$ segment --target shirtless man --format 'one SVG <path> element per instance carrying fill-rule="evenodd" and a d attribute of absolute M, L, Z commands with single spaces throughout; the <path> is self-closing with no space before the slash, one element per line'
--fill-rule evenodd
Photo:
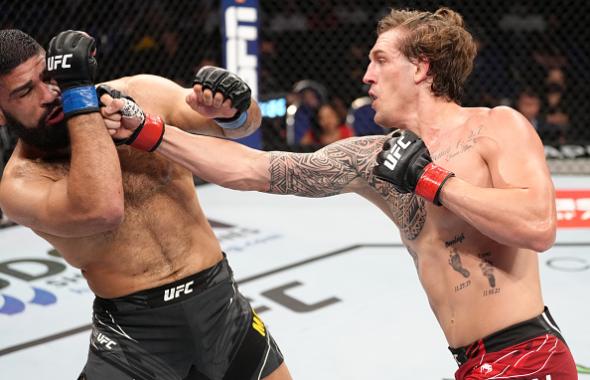
<path fill-rule="evenodd" d="M 351 138 L 334 143 L 314 153 L 260 152 L 229 141 L 202 136 L 190 136 L 173 126 L 167 129 L 158 152 L 185 166 L 201 178 L 234 189 L 318 197 L 354 192 L 374 203 L 399 227 L 402 239 L 413 258 L 421 282 L 458 365 L 456 379 L 577 379 L 573 357 L 542 300 L 537 253 L 549 249 L 554 242 L 556 231 L 554 190 L 541 143 L 533 128 L 522 115 L 508 107 L 486 108 L 465 108 L 458 105 L 463 85 L 471 70 L 476 51 L 471 35 L 465 30 L 461 15 L 442 7 L 435 13 L 393 10 L 379 22 L 377 40 L 370 53 L 370 63 L 363 81 L 369 85 L 378 125 L 399 129 L 391 135 Z M 107 123 L 116 133 L 127 134 L 136 126 L 125 123 L 119 124 Z"/>
<path fill-rule="evenodd" d="M 164 122 L 204 133 L 233 137 L 244 136 L 260 125 L 260 109 L 250 98 L 250 90 L 242 80 L 222 69 L 208 67 L 198 72 L 194 89 L 184 89 L 160 76 L 140 75 L 114 80 L 109 85 L 132 96 L 143 109 L 158 117 L 145 118 L 135 135 L 121 141 L 132 146 L 115 146 L 99 112 L 99 102 L 93 82 L 96 65 L 93 39 L 84 33 L 69 31 L 60 33 L 51 41 L 47 55 L 35 40 L 19 30 L 1 30 L 0 35 L 0 124 L 6 124 L 18 133 L 20 140 L 0 182 L 0 205 L 11 219 L 29 227 L 53 245 L 71 265 L 80 268 L 96 296 L 88 361 L 79 379 L 108 380 L 196 380 L 291 379 L 281 354 L 266 328 L 237 289 L 229 266 L 196 198 L 191 172 L 158 155 L 140 151 L 154 149 L 162 138 Z"/>

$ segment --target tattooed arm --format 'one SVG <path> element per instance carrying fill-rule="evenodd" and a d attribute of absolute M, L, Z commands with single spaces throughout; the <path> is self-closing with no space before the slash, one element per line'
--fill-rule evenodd
<path fill-rule="evenodd" d="M 385 136 L 373 136 L 341 140 L 313 153 L 262 152 L 231 141 L 199 135 L 191 135 L 175 127 L 167 126 L 163 141 L 157 151 L 187 168 L 204 180 L 237 190 L 250 190 L 281 194 L 290 194 L 309 197 L 322 197 L 355 191 L 357 186 L 373 181 L 371 171 L 375 161 L 375 157 L 384 141 Z"/>
<path fill-rule="evenodd" d="M 163 141 L 157 151 L 172 160 L 187 168 L 194 174 L 205 180 L 231 189 L 267 192 L 277 194 L 288 194 L 309 197 L 323 197 L 350 192 L 355 192 L 371 201 L 390 217 L 407 240 L 415 240 L 424 226 L 426 215 L 423 199 L 412 194 L 398 194 L 391 184 L 377 179 L 373 174 L 375 159 L 387 136 L 371 136 L 352 138 L 338 141 L 312 153 L 266 152 L 253 149 L 232 141 L 201 135 L 192 135 L 176 128 L 167 126 Z"/>

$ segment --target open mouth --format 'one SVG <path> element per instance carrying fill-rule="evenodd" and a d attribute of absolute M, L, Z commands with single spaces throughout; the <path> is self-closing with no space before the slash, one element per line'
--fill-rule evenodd
<path fill-rule="evenodd" d="M 58 123 L 64 120 L 64 115 L 62 106 L 61 105 L 53 108 L 50 112 L 45 118 L 45 123 L 48 125 L 53 125 Z"/>

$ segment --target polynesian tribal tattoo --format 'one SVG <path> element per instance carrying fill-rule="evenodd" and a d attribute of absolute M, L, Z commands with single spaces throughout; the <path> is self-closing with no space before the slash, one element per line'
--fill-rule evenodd
<path fill-rule="evenodd" d="M 333 143 L 313 153 L 303 154 L 299 153 L 275 152 L 270 152 L 270 193 L 281 194 L 290 194 L 309 197 L 326 197 L 342 193 L 354 180 L 365 180 L 386 201 L 394 221 L 398 226 L 406 239 L 413 240 L 417 238 L 423 228 L 426 218 L 425 200 L 413 194 L 401 194 L 395 190 L 391 184 L 376 178 L 373 174 L 373 168 L 376 163 L 376 158 L 388 136 L 368 136 L 357 138 L 351 138 Z"/>

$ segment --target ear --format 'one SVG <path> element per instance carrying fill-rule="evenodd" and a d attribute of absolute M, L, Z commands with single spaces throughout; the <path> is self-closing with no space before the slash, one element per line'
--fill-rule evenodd
<path fill-rule="evenodd" d="M 428 60 L 427 60 L 423 58 L 419 58 L 415 64 L 416 68 L 414 76 L 414 80 L 416 84 L 419 84 L 428 79 L 428 73 L 430 65 Z"/>

